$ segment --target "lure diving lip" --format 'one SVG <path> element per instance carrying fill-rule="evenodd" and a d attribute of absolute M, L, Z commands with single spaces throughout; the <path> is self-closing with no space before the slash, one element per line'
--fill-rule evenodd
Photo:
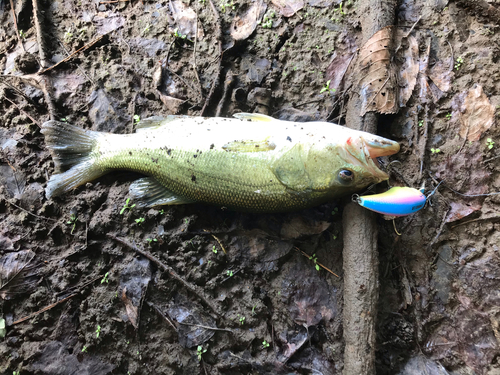
<path fill-rule="evenodd" d="M 417 189 L 408 187 L 394 187 L 383 193 L 364 196 L 353 195 L 353 201 L 356 201 L 360 206 L 384 215 L 400 217 L 412 214 L 418 211 L 424 207 L 426 201 L 426 197 L 423 192 Z"/>

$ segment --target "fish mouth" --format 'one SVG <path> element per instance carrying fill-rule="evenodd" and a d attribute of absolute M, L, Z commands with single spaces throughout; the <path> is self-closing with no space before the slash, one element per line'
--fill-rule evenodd
<path fill-rule="evenodd" d="M 383 156 L 387 156 L 395 154 L 400 150 L 400 146 L 397 142 L 384 138 L 373 135 L 373 136 L 368 135 L 358 138 L 359 142 L 357 145 L 353 144 L 347 148 L 352 157 L 356 158 L 360 164 L 364 167 L 374 180 L 378 180 L 380 182 L 388 179 L 388 174 L 379 168 L 380 166 L 376 158 Z"/>
<path fill-rule="evenodd" d="M 368 152 L 369 156 L 373 159 L 384 156 L 389 156 L 395 154 L 400 151 L 400 145 L 396 142 L 382 137 L 378 137 L 364 141 L 365 148 Z"/>

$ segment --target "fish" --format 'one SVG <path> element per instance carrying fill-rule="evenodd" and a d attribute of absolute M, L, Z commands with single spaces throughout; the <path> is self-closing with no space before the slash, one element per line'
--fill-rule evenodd
<path fill-rule="evenodd" d="M 363 196 L 354 195 L 353 200 L 363 207 L 375 212 L 392 217 L 397 217 L 406 216 L 417 212 L 423 208 L 427 199 L 423 192 L 423 188 L 419 190 L 411 187 L 393 187 L 383 193 Z"/>
<path fill-rule="evenodd" d="M 45 190 L 47 199 L 58 196 L 114 170 L 129 170 L 146 175 L 130 184 L 129 198 L 139 207 L 186 204 L 197 202 L 214 205 L 233 210 L 251 212 L 288 212 L 316 206 L 388 179 L 388 175 L 380 169 L 376 158 L 397 153 L 400 147 L 397 142 L 378 136 L 325 122 L 313 122 L 303 123 L 278 120 L 262 114 L 238 113 L 232 118 L 212 118 L 176 115 L 150 117 L 139 122 L 135 134 L 116 134 L 85 130 L 70 124 L 53 120 L 44 123 L 41 131 L 54 160 L 55 172 L 48 182 Z"/>

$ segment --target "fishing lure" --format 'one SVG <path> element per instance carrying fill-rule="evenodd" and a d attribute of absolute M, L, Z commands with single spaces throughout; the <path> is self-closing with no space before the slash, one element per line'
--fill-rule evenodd
<path fill-rule="evenodd" d="M 357 202 L 360 206 L 384 215 L 398 217 L 412 214 L 418 211 L 424 207 L 427 198 L 423 193 L 424 189 L 418 189 L 407 187 L 393 187 L 384 193 L 364 196 L 360 196 L 356 194 L 352 197 L 353 201 Z"/>

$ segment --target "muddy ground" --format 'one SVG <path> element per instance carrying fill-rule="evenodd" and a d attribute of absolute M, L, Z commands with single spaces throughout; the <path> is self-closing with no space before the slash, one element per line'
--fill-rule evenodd
<path fill-rule="evenodd" d="M 360 45 L 360 1 L 319 0 L 274 2 L 211 1 L 39 1 L 39 16 L 34 17 L 32 2 L 22 1 L 0 1 L 0 173 L 0 374 L 341 374 L 343 367 L 342 309 L 342 209 L 347 199 L 297 213 L 268 215 L 243 214 L 195 204 L 154 209 L 127 208 L 128 185 L 139 176 L 123 172 L 112 173 L 60 197 L 47 200 L 43 190 L 54 166 L 38 127 L 51 116 L 85 128 L 120 133 L 133 132 L 138 119 L 154 115 L 180 114 L 229 116 L 238 111 L 266 113 L 284 119 L 303 121 L 319 119 L 343 123 L 345 103 L 356 77 L 365 73 L 356 69 L 355 58 Z M 500 374 L 500 195 L 468 197 L 453 192 L 476 195 L 500 191 L 500 131 L 497 125 L 500 102 L 500 34 L 495 1 L 449 2 L 442 0 L 403 0 L 397 10 L 397 27 L 404 36 L 395 63 L 412 66 L 397 84 L 412 94 L 396 114 L 380 116 L 379 134 L 401 142 L 401 151 L 389 168 L 391 185 L 425 186 L 428 194 L 444 179 L 422 212 L 392 222 L 379 218 L 380 301 L 377 322 L 377 374 Z M 85 46 L 82 51 L 41 75 L 35 74 Z M 135 247 L 155 256 L 157 263 L 137 254 Z"/>

